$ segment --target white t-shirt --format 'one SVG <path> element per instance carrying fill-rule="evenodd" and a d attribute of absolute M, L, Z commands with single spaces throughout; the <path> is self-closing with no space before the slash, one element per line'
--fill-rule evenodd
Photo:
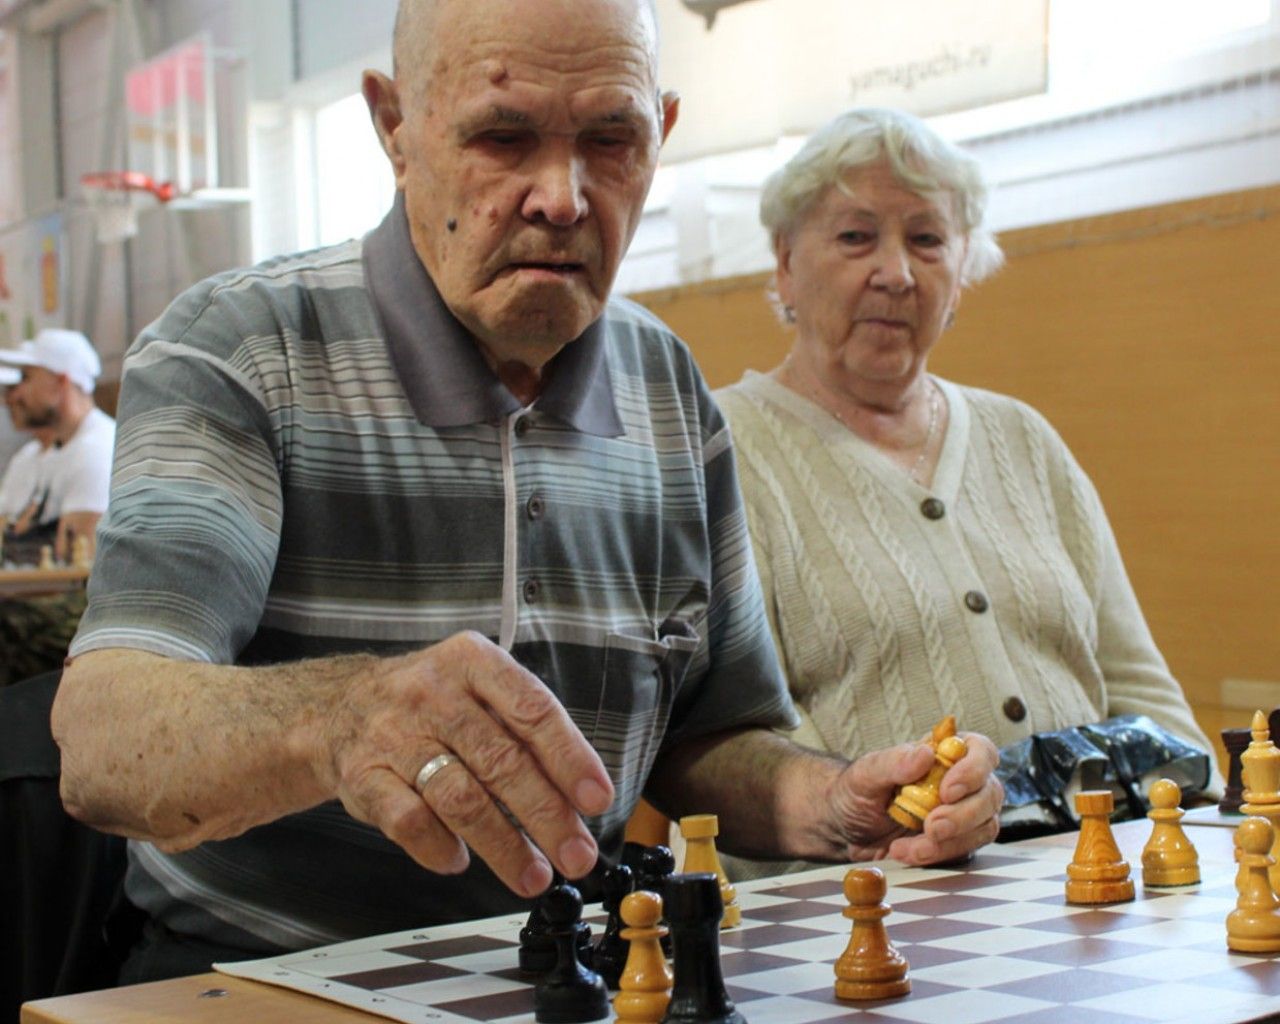
<path fill-rule="evenodd" d="M 11 521 L 19 517 L 33 501 L 37 501 L 44 492 L 44 482 L 47 471 L 47 455 L 55 449 L 42 446 L 38 440 L 32 438 L 16 451 L 10 460 L 0 481 L 0 516 Z"/>
<path fill-rule="evenodd" d="M 57 521 L 64 513 L 85 512 L 103 513 L 107 509 L 116 423 L 113 418 L 95 407 L 84 419 L 74 435 L 60 447 L 50 449 L 46 456 L 46 478 L 48 488 L 40 518 L 42 525 Z"/>

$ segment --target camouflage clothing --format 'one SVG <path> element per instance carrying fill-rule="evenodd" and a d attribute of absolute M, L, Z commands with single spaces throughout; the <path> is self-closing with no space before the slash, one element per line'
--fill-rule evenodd
<path fill-rule="evenodd" d="M 62 594 L 0 600 L 0 686 L 21 681 L 47 671 L 61 668 L 85 607 L 86 597 L 82 587 Z"/>

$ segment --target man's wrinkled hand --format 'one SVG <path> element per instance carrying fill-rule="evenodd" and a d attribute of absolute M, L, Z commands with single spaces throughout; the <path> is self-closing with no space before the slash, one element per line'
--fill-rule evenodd
<path fill-rule="evenodd" d="M 460 633 L 427 649 L 400 658 L 372 660 L 370 670 L 341 696 L 322 733 L 319 772 L 352 815 L 377 827 L 427 869 L 441 873 L 460 873 L 469 863 L 468 846 L 516 893 L 530 898 L 550 884 L 552 865 L 571 879 L 587 874 L 597 859 L 597 848 L 580 815 L 601 815 L 613 801 L 613 787 L 602 762 L 551 691 L 506 652 L 478 633 Z M 433 758 L 452 753 L 425 782 L 420 794 L 414 786 L 420 772 Z"/>

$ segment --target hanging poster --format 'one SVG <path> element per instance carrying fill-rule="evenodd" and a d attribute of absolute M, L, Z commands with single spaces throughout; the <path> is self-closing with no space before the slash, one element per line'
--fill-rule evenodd
<path fill-rule="evenodd" d="M 40 218 L 32 223 L 27 233 L 27 250 L 26 254 L 27 280 L 22 303 L 24 337 L 30 337 L 42 327 L 67 327 L 65 245 L 63 216 L 58 212 Z"/>
<path fill-rule="evenodd" d="M 20 272 L 24 262 L 20 256 L 14 257 L 19 247 L 15 244 L 17 236 L 11 232 L 0 235 L 0 348 L 13 348 L 23 339 L 19 336 L 21 324 L 21 316 L 18 310 L 16 291 L 19 287 L 14 278 L 15 272 Z"/>

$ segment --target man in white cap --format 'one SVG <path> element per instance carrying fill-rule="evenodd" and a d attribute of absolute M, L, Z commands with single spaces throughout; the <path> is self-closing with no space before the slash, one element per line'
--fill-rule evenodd
<path fill-rule="evenodd" d="M 8 537 L 19 538 L 41 529 L 51 534 L 55 558 L 64 562 L 70 555 L 75 537 L 87 537 L 91 544 L 97 524 L 107 505 L 116 422 L 95 406 L 92 395 L 102 365 L 95 350 L 82 332 L 63 329 L 45 329 L 16 349 L 0 351 L 0 367 L 19 367 L 22 379 L 10 386 L 6 400 L 17 427 L 46 433 L 52 443 L 31 493 L 6 532 Z"/>
<path fill-rule="evenodd" d="M 31 435 L 10 454 L 0 482 L 0 529 L 7 533 L 9 526 L 19 520 L 30 505 L 32 496 L 40 489 L 47 456 L 53 449 L 52 429 L 47 427 L 34 428 L 28 423 L 25 410 L 13 401 L 13 386 L 21 382 L 23 376 L 16 368 L 0 365 L 0 385 L 4 390 L 4 399 L 16 437 L 20 439 L 24 435 Z"/>

